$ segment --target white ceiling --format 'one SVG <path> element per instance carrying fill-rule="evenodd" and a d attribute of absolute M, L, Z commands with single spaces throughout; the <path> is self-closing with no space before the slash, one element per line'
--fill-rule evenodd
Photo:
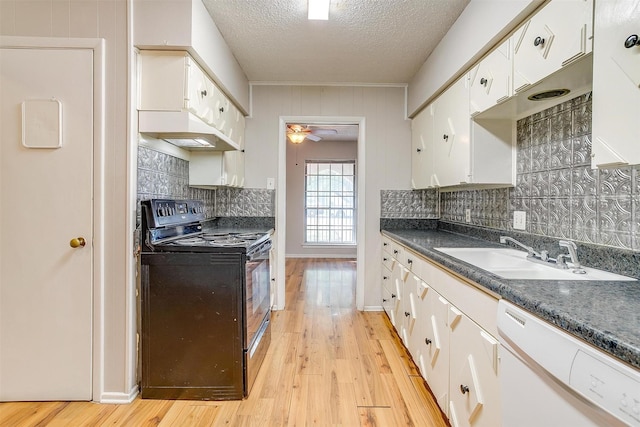
<path fill-rule="evenodd" d="M 350 83 L 400 84 L 409 82 L 470 0 L 331 0 L 329 21 L 307 21 L 307 0 L 202 0 L 248 78 L 251 82 Z"/>

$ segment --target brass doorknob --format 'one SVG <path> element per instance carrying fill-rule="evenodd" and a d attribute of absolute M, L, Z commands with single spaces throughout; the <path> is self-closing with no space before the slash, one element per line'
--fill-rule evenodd
<path fill-rule="evenodd" d="M 86 244 L 86 240 L 82 237 L 77 237 L 79 238 L 75 238 L 71 239 L 70 243 L 69 243 L 72 248 L 84 247 Z"/>

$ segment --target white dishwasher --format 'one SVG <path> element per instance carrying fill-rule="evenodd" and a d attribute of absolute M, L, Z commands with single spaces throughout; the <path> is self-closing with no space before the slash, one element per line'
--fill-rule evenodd
<path fill-rule="evenodd" d="M 500 375 L 502 398 L 503 427 L 587 427 L 640 426 L 640 372 L 626 365 L 508 302 L 500 300 L 498 306 L 498 329 L 500 343 Z"/>

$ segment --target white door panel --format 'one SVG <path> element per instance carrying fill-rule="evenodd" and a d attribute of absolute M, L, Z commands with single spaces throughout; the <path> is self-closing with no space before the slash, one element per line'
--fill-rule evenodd
<path fill-rule="evenodd" d="M 90 400 L 92 396 L 92 276 L 93 102 L 93 51 L 89 49 L 4 49 L 0 49 L 0 117 L 1 121 L 0 170 L 0 310 L 0 400 Z M 22 101 L 36 99 L 44 100 L 57 99 L 61 104 L 62 144 L 61 148 L 27 148 L 22 145 Z M 55 117 L 28 117 L 26 124 L 31 128 L 46 127 Z M 84 237 L 86 245 L 74 249 L 70 245 L 71 238 Z"/>

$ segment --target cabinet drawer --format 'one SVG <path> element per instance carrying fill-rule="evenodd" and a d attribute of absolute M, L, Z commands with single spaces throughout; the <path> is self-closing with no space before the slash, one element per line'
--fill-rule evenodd
<path fill-rule="evenodd" d="M 382 239 L 382 247 L 383 251 L 388 253 L 389 254 L 393 253 L 392 252 L 392 240 L 387 237 L 383 236 Z"/>
<path fill-rule="evenodd" d="M 397 263 L 396 259 L 392 257 L 389 253 L 383 252 L 382 255 L 382 265 L 389 270 L 392 271 L 395 267 Z"/>

